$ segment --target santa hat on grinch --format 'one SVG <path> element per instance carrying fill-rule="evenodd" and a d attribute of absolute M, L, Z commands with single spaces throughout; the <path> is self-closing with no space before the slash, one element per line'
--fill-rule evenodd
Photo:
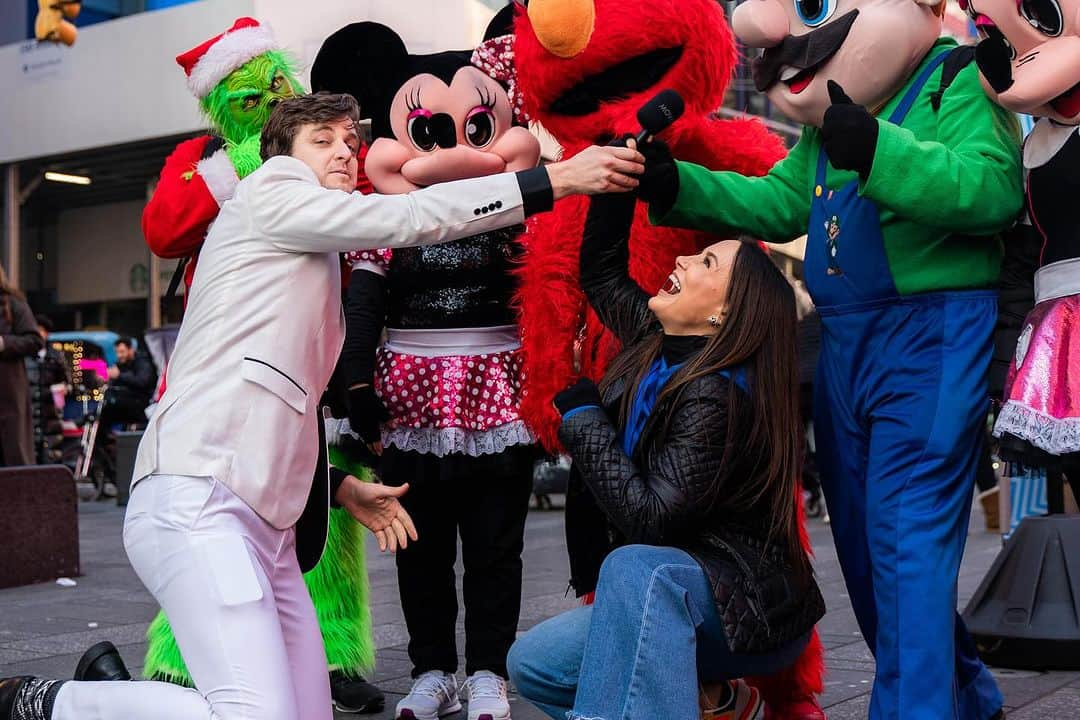
<path fill-rule="evenodd" d="M 267 52 L 280 49 L 269 28 L 250 17 L 243 17 L 236 20 L 231 28 L 177 57 L 176 62 L 186 71 L 189 90 L 200 100 L 204 98 L 227 76 L 252 59 Z"/>

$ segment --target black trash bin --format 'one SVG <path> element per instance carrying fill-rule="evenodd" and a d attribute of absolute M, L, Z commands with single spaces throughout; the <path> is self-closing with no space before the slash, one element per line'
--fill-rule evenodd
<path fill-rule="evenodd" d="M 115 482 L 117 489 L 117 504 L 125 507 L 128 501 L 138 446 L 144 431 L 116 431 L 116 475 Z"/>

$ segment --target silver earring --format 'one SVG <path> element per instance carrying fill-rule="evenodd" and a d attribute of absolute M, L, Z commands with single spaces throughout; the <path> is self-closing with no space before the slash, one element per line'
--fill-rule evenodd
<path fill-rule="evenodd" d="M 708 321 L 711 325 L 715 327 L 719 325 L 719 319 L 717 315 L 712 315 L 708 317 Z"/>

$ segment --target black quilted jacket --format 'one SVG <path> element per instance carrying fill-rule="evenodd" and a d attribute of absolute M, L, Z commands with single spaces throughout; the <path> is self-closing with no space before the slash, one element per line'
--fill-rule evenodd
<path fill-rule="evenodd" d="M 573 460 L 574 468 L 567 503 L 567 531 L 574 585 L 580 594 L 592 590 L 604 555 L 615 545 L 628 542 L 683 548 L 700 563 L 710 580 L 731 650 L 737 653 L 769 652 L 806 635 L 825 612 L 821 594 L 812 578 L 797 579 L 782 545 L 768 541 L 768 503 L 736 510 L 724 500 L 741 485 L 760 483 L 766 449 L 745 448 L 753 412 L 750 398 L 745 398 L 738 417 L 728 417 L 728 393 L 744 391 L 725 377 L 713 374 L 694 381 L 675 401 L 654 410 L 631 457 L 623 451 L 619 430 L 612 422 L 624 389 L 617 384 L 604 393 L 604 408 L 586 409 L 571 415 L 560 428 L 560 438 Z M 633 198 L 602 197 L 592 202 L 581 251 L 581 283 L 599 317 L 626 345 L 660 329 L 647 306 L 648 295 L 629 278 L 627 241 Z M 742 451 L 725 463 L 722 456 L 729 435 Z M 661 418 L 671 418 L 666 431 Z"/>

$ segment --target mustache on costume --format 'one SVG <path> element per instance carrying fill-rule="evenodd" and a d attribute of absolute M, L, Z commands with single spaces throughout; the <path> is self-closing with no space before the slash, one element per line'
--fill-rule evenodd
<path fill-rule="evenodd" d="M 859 13 L 857 8 L 835 20 L 811 32 L 801 35 L 788 35 L 779 45 L 765 49 L 762 55 L 751 62 L 751 73 L 756 89 L 762 93 L 777 82 L 782 68 L 788 66 L 803 70 L 814 68 L 822 64 L 838 51 L 846 39 Z"/>

